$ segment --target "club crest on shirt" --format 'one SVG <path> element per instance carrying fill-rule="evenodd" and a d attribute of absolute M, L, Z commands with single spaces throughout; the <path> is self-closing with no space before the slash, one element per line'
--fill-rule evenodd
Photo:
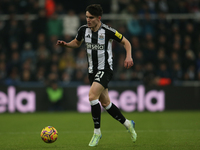
<path fill-rule="evenodd" d="M 104 40 L 104 35 L 102 34 L 99 35 L 99 40 Z"/>

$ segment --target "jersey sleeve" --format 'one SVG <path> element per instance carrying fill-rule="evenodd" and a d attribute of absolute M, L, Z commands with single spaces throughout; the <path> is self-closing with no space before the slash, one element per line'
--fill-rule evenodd
<path fill-rule="evenodd" d="M 123 38 L 123 35 L 116 30 L 112 28 L 109 28 L 108 33 L 111 39 L 112 39 L 118 42 L 121 42 Z"/>
<path fill-rule="evenodd" d="M 76 38 L 78 41 L 82 41 L 84 38 L 83 39 L 84 35 L 83 32 L 84 34 L 84 27 L 82 25 L 78 30 L 76 37 Z"/>

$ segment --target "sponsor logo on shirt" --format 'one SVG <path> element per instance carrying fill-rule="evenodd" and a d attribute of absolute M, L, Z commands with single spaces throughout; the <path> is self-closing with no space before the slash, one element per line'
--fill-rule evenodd
<path fill-rule="evenodd" d="M 97 44 L 86 43 L 86 47 L 87 49 L 98 50 L 104 50 L 105 49 L 105 45 Z"/>

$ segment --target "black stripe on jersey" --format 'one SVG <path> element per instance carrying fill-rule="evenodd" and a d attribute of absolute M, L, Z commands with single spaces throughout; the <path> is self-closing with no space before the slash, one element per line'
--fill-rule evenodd
<path fill-rule="evenodd" d="M 108 50 L 107 52 L 108 46 L 108 40 L 109 42 L 108 36 L 105 36 L 105 65 L 104 68 L 106 69 L 110 69 L 110 67 L 108 61 Z M 105 30 L 105 35 L 107 34 L 107 30 Z"/>
<path fill-rule="evenodd" d="M 93 68 L 93 72 L 98 70 L 98 54 L 97 50 L 92 50 L 92 56 Z M 92 43 L 94 44 L 98 44 L 98 32 L 92 32 Z"/>

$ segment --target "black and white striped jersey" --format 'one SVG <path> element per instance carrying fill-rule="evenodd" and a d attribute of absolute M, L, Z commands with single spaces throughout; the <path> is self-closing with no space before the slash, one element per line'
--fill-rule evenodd
<path fill-rule="evenodd" d="M 98 31 L 94 32 L 86 25 L 81 26 L 78 30 L 76 37 L 77 40 L 80 41 L 84 40 L 87 52 L 88 64 L 88 70 L 90 74 L 99 70 L 108 70 L 113 71 L 113 63 L 112 48 L 112 44 L 113 40 L 116 40 L 117 42 L 121 42 L 123 35 L 119 33 L 114 29 L 102 23 L 101 22 L 101 26 Z"/>

